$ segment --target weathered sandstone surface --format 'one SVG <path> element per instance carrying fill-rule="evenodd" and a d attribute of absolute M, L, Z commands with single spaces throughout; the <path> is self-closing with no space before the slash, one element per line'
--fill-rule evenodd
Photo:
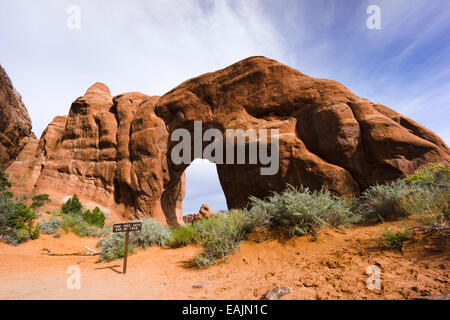
<path fill-rule="evenodd" d="M 35 135 L 31 132 L 32 126 L 30 117 L 20 95 L 13 86 L 10 79 L 1 65 L 0 66 L 0 164 L 8 164 L 12 160 L 16 159 L 19 153 L 27 142 L 31 139 L 35 139 Z"/>

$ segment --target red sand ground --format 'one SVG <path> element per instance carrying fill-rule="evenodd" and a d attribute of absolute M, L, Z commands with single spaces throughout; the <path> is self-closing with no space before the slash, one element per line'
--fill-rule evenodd
<path fill-rule="evenodd" d="M 420 242 L 407 244 L 403 252 L 381 250 L 377 240 L 385 226 L 378 225 L 350 229 L 343 233 L 332 230 L 322 230 L 318 242 L 312 242 L 309 237 L 296 238 L 285 243 L 273 240 L 258 243 L 251 241 L 245 242 L 238 253 L 230 257 L 227 262 L 202 270 L 189 267 L 191 258 L 201 249 L 193 246 L 177 249 L 165 249 L 154 247 L 140 251 L 129 257 L 127 275 L 120 274 L 123 262 L 98 263 L 98 257 L 58 256 L 49 256 L 42 253 L 43 247 L 58 253 L 69 253 L 83 251 L 84 245 L 94 249 L 98 239 L 81 238 L 69 233 L 58 239 L 43 234 L 38 240 L 27 242 L 15 248 L 0 242 L 0 299 L 258 299 L 267 291 L 277 286 L 289 286 L 294 290 L 281 299 L 406 299 L 420 295 L 450 294 L 449 269 L 450 252 L 447 245 L 438 251 Z M 365 272 L 369 266 L 376 264 L 381 266 L 382 290 L 371 291 L 365 286 L 368 276 Z M 66 271 L 71 264 L 81 268 L 81 290 L 69 290 L 65 284 L 69 276 Z M 200 284 L 205 284 L 204 288 L 193 288 Z"/>

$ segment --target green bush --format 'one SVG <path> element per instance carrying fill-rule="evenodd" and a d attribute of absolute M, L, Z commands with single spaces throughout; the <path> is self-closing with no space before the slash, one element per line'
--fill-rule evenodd
<path fill-rule="evenodd" d="M 34 220 L 38 217 L 31 207 L 29 207 L 22 203 L 13 203 L 11 212 L 7 216 L 7 222 L 13 230 L 12 234 L 17 236 L 16 240 L 20 243 L 30 239 L 34 240 L 38 238 L 40 233 L 39 226 L 34 224 Z"/>
<path fill-rule="evenodd" d="M 225 259 L 228 255 L 234 253 L 238 248 L 242 240 L 246 239 L 247 231 L 247 221 L 245 216 L 248 212 L 241 210 L 231 210 L 230 212 L 218 214 L 210 218 L 201 220 L 194 224 L 194 229 L 199 241 L 203 247 L 203 251 L 195 257 L 193 261 L 198 267 L 203 268 L 207 267 L 215 263 L 219 260 Z"/>
<path fill-rule="evenodd" d="M 7 176 L 4 172 L 4 167 L 1 163 L 0 165 L 0 193 L 2 193 L 6 191 L 7 189 L 11 187 L 11 185 L 7 178 Z"/>
<path fill-rule="evenodd" d="M 39 208 L 43 206 L 47 203 L 51 201 L 48 194 L 41 194 L 33 197 L 32 200 L 33 201 L 31 207 L 34 208 Z"/>
<path fill-rule="evenodd" d="M 13 209 L 8 216 L 8 222 L 13 228 L 20 229 L 24 228 L 31 229 L 33 222 L 37 217 L 36 213 L 29 207 L 22 203 L 16 203 L 13 205 Z"/>
<path fill-rule="evenodd" d="M 40 232 L 39 226 L 34 224 L 34 220 L 38 217 L 33 209 L 33 208 L 26 205 L 24 203 L 12 201 L 12 193 L 5 191 L 8 186 L 7 180 L 0 182 L 3 191 L 0 195 L 0 235 L 6 239 L 9 244 L 16 244 L 24 242 L 30 239 L 38 239 Z M 2 180 L 1 176 L 0 180 Z"/>
<path fill-rule="evenodd" d="M 81 214 L 70 213 L 72 214 L 63 214 L 61 215 L 63 223 L 63 228 L 67 234 L 67 232 L 71 231 L 81 238 L 86 236 L 91 237 L 99 237 L 105 234 L 107 230 L 91 224 L 84 220 Z"/>
<path fill-rule="evenodd" d="M 446 160 L 448 161 L 444 164 L 434 163 L 430 163 L 417 170 L 411 175 L 405 178 L 406 181 L 412 184 L 437 188 L 448 188 L 450 185 L 450 167 L 449 165 L 450 161 Z"/>
<path fill-rule="evenodd" d="M 172 235 L 170 239 L 168 240 L 166 245 L 172 248 L 177 248 L 185 246 L 189 244 L 194 244 L 198 242 L 198 239 L 196 239 L 196 235 L 193 224 L 185 224 L 187 225 L 182 225 L 172 230 Z"/>
<path fill-rule="evenodd" d="M 81 214 L 82 207 L 83 207 L 79 200 L 78 196 L 75 194 L 69 199 L 68 199 L 66 203 L 64 203 L 61 209 L 61 212 L 64 214 Z"/>
<path fill-rule="evenodd" d="M 98 242 L 97 247 L 101 249 L 100 252 L 100 261 L 110 261 L 124 257 L 125 247 L 125 233 L 110 233 L 108 237 L 103 239 Z M 129 241 L 128 252 L 131 255 L 134 251 L 134 244 Z"/>
<path fill-rule="evenodd" d="M 105 224 L 105 220 L 106 218 L 103 212 L 97 207 L 95 207 L 92 211 L 88 210 L 83 213 L 83 220 L 87 222 L 88 224 L 103 228 Z"/>
<path fill-rule="evenodd" d="M 357 210 L 364 220 L 369 220 L 375 218 L 382 221 L 386 218 L 401 218 L 411 215 L 415 215 L 428 224 L 447 223 L 449 216 L 450 168 L 448 164 L 431 163 L 417 170 L 411 175 L 402 180 L 398 180 L 390 184 L 372 186 L 365 191 L 360 198 Z"/>
<path fill-rule="evenodd" d="M 385 228 L 385 230 L 381 236 L 381 242 L 383 246 L 384 247 L 388 249 L 393 249 L 400 250 L 403 248 L 404 242 L 410 239 L 412 239 L 411 238 L 408 226 L 404 225 L 401 230 L 396 232 L 389 229 L 390 228 Z"/>
<path fill-rule="evenodd" d="M 411 175 L 405 178 L 413 191 L 404 199 L 400 202 L 401 206 L 411 214 L 419 217 L 426 225 L 437 226 L 447 225 L 450 220 L 450 168 L 447 161 L 445 164 L 431 163 L 417 170 Z"/>
<path fill-rule="evenodd" d="M 373 186 L 364 191 L 359 201 L 358 212 L 363 220 L 370 220 L 375 218 L 381 221 L 386 218 L 391 217 L 398 218 L 407 216 L 409 213 L 404 206 L 401 206 L 400 203 L 411 191 L 406 182 L 402 180 L 399 180 L 391 184 L 378 185 Z"/>
<path fill-rule="evenodd" d="M 63 228 L 63 222 L 60 218 L 51 217 L 50 219 L 39 222 L 39 226 L 42 233 L 45 234 L 56 234 L 59 230 Z"/>
<path fill-rule="evenodd" d="M 431 226 L 441 226 L 449 224 L 450 220 L 450 190 L 436 190 L 432 191 L 424 190 L 422 192 L 418 192 L 404 200 L 401 205 L 408 208 L 409 212 L 413 215 L 417 216 L 424 224 Z"/>
<path fill-rule="evenodd" d="M 83 206 L 77 195 L 73 195 L 62 207 L 60 211 L 54 212 L 53 214 L 62 218 L 63 228 L 66 232 L 72 231 L 77 235 L 81 237 L 89 236 L 92 237 L 99 237 L 107 233 L 108 229 L 104 229 L 106 217 L 102 211 L 97 207 L 91 211 L 87 210 L 82 213 Z"/>

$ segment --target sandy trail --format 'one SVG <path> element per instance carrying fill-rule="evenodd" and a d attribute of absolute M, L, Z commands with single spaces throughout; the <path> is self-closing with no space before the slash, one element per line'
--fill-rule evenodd
<path fill-rule="evenodd" d="M 0 243 L 0 299 L 258 299 L 267 291 L 276 286 L 289 286 L 294 290 L 281 299 L 407 299 L 415 296 L 450 293 L 449 271 L 450 251 L 447 246 L 439 251 L 426 250 L 421 242 L 408 244 L 403 252 L 380 250 L 376 240 L 384 227 L 379 225 L 349 229 L 344 233 L 328 229 L 321 232 L 318 242 L 311 242 L 309 237 L 296 238 L 285 243 L 273 240 L 257 243 L 251 240 L 244 243 L 239 252 L 229 258 L 227 262 L 202 270 L 191 268 L 189 261 L 201 249 L 193 246 L 177 249 L 165 249 L 154 247 L 142 250 L 129 257 L 127 275 L 121 274 L 122 262 L 98 263 L 98 257 L 58 256 L 49 256 L 42 253 L 42 247 L 60 253 L 82 252 L 85 245 L 94 249 L 98 239 L 80 238 L 70 233 L 58 239 L 45 235 L 16 247 Z M 382 290 L 370 290 L 366 288 L 367 268 L 377 263 L 381 268 Z M 81 271 L 81 290 L 69 290 L 65 284 L 70 275 L 65 272 L 70 265 L 78 265 Z M 192 287 L 204 283 L 202 288 Z"/>

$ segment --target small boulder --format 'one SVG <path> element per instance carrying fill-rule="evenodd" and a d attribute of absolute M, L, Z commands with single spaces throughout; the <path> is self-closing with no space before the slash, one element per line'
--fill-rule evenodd
<path fill-rule="evenodd" d="M 279 286 L 267 292 L 262 296 L 261 300 L 273 300 L 281 297 L 293 291 L 292 290 L 290 287 L 281 287 Z"/>

